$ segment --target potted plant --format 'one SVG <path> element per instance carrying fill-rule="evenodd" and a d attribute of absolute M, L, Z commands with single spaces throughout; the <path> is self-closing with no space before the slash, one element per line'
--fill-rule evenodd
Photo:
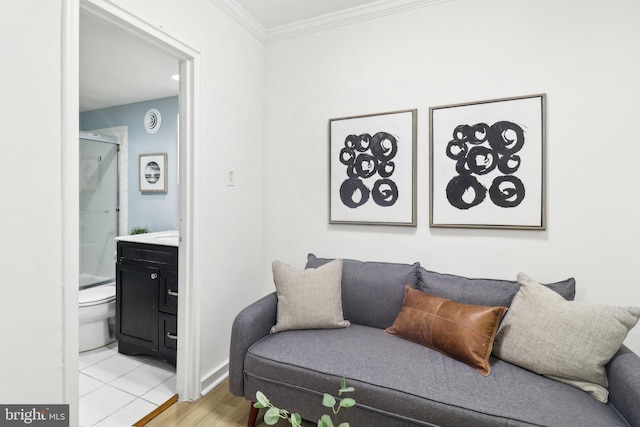
<path fill-rule="evenodd" d="M 145 226 L 144 227 L 140 226 L 136 226 L 132 228 L 130 234 L 133 235 L 140 234 L 144 234 L 149 233 L 149 228 Z"/>

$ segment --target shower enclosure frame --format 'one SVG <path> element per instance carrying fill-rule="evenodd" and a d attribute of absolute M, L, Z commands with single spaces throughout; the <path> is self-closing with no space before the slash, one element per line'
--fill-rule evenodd
<path fill-rule="evenodd" d="M 81 144 L 80 140 L 85 140 L 99 143 L 108 144 L 115 146 L 115 158 L 114 162 L 115 174 L 115 190 L 113 195 L 115 203 L 113 207 L 114 212 L 113 217 L 113 228 L 114 238 L 119 235 L 120 221 L 121 194 L 120 189 L 120 171 L 121 141 L 117 137 L 90 132 L 79 131 L 79 144 Z M 79 288 L 83 289 L 114 282 L 115 280 L 115 259 L 112 270 L 108 276 L 102 276 L 98 274 L 82 273 L 83 263 L 80 261 L 79 282 Z M 80 218 L 84 215 L 109 213 L 109 211 L 100 209 L 94 210 L 79 210 Z M 113 254 L 115 254 L 115 240 L 113 240 Z M 81 232 L 79 244 L 83 245 Z M 102 257 L 109 260 L 108 253 Z M 83 254 L 82 247 L 80 249 L 80 254 Z M 80 227 L 83 223 L 80 219 Z"/>

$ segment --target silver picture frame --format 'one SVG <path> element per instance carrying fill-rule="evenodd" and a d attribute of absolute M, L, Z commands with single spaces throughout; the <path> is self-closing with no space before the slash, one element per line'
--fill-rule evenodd
<path fill-rule="evenodd" d="M 417 109 L 404 110 L 339 118 L 329 120 L 329 224 L 353 224 L 417 226 L 416 202 L 417 183 L 416 176 L 417 148 Z"/>
<path fill-rule="evenodd" d="M 431 107 L 429 112 L 430 122 L 429 152 L 430 162 L 430 227 L 542 230 L 546 229 L 545 198 L 545 94 L 529 95 Z"/>
<path fill-rule="evenodd" d="M 139 191 L 143 193 L 167 193 L 167 153 L 148 153 L 146 154 L 140 154 L 138 163 L 139 167 L 138 179 L 139 185 Z"/>

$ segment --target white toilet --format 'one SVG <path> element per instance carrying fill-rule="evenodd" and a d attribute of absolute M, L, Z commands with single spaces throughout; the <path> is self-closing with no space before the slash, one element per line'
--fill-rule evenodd
<path fill-rule="evenodd" d="M 79 351 L 82 352 L 101 347 L 115 341 L 115 303 L 116 287 L 114 282 L 102 285 L 79 290 Z"/>

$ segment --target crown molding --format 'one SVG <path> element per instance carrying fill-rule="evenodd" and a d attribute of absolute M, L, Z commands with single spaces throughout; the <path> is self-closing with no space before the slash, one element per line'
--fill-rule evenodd
<path fill-rule="evenodd" d="M 251 15 L 241 6 L 234 0 L 210 0 L 215 4 L 219 6 L 220 8 L 234 19 L 257 39 L 263 43 L 266 43 L 266 29 Z"/>
<path fill-rule="evenodd" d="M 364 5 L 309 19 L 299 21 L 269 29 L 265 29 L 259 22 L 234 0 L 211 0 L 234 19 L 260 41 L 265 44 L 334 28 L 393 14 L 431 5 L 446 2 L 451 0 L 380 0 Z"/>
<path fill-rule="evenodd" d="M 269 29 L 266 32 L 265 43 L 269 43 L 338 27 L 406 11 L 431 5 L 445 2 L 450 0 L 378 0 L 378 1 L 364 5 L 324 15 L 314 18 L 299 21 Z"/>

